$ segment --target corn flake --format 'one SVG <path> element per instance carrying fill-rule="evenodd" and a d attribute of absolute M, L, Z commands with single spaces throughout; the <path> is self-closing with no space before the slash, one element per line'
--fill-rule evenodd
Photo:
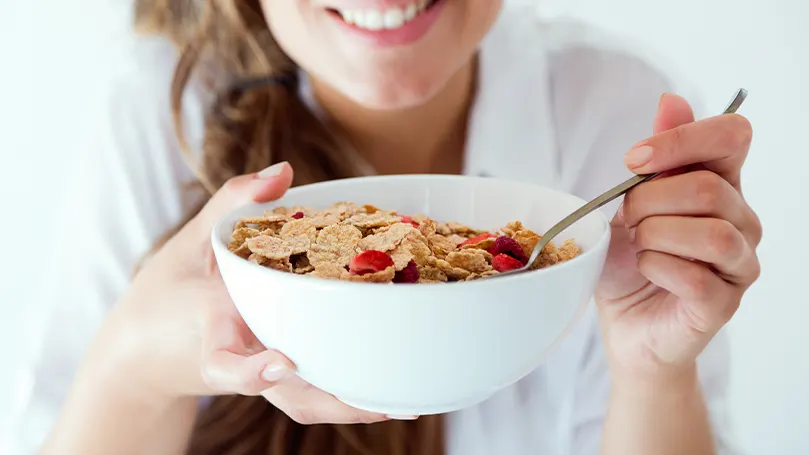
<path fill-rule="evenodd" d="M 492 255 L 482 250 L 471 249 L 473 250 L 463 250 L 450 253 L 446 258 L 446 262 L 453 267 L 465 270 L 474 274 L 478 274 L 486 272 L 492 269 L 490 262 Z"/>
<path fill-rule="evenodd" d="M 244 217 L 235 224 L 228 247 L 231 252 L 258 265 L 276 270 L 326 279 L 373 283 L 414 283 L 439 283 L 485 279 L 500 273 L 492 267 L 493 256 L 488 250 L 495 244 L 495 238 L 489 238 L 470 245 L 459 246 L 469 239 L 485 232 L 454 222 L 441 223 L 424 215 L 414 215 L 404 218 L 395 212 L 349 202 L 340 202 L 322 210 L 304 206 L 280 207 L 265 212 L 263 216 Z M 558 247 L 551 242 L 543 249 L 533 268 L 549 267 L 582 254 L 581 248 L 571 238 Z M 500 232 L 516 241 L 526 254 L 530 253 L 541 237 L 517 220 L 501 228 Z"/>

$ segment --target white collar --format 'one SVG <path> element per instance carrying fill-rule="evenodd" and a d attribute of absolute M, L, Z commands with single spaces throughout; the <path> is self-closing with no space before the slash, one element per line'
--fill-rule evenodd
<path fill-rule="evenodd" d="M 558 183 L 559 164 L 551 104 L 551 96 L 547 54 L 539 35 L 539 22 L 535 15 L 520 8 L 506 7 L 482 43 L 480 57 L 479 89 L 470 121 L 467 147 L 465 173 L 477 175 L 481 174 L 554 186 Z"/>
<path fill-rule="evenodd" d="M 550 74 L 548 69 L 547 54 L 539 35 L 540 24 L 535 15 L 525 9 L 506 6 L 481 44 L 479 59 L 478 88 L 469 121 L 463 173 L 467 175 L 479 175 L 506 178 L 543 184 L 547 186 L 559 186 L 560 164 L 551 107 Z M 325 114 L 316 101 L 308 74 L 300 70 L 299 97 L 322 120 Z M 373 175 L 373 169 L 358 153 L 354 158 Z"/>

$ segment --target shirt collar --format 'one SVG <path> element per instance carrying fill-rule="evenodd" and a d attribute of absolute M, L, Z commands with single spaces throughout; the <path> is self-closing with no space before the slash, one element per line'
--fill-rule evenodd
<path fill-rule="evenodd" d="M 542 45 L 539 32 L 540 23 L 532 12 L 525 9 L 506 6 L 480 46 L 476 97 L 469 118 L 463 173 L 467 175 L 485 176 L 511 179 L 555 187 L 559 185 L 559 163 L 551 103 L 550 80 L 546 50 Z M 300 70 L 299 97 L 321 120 L 325 114 L 316 101 L 308 74 Z M 374 171 L 366 164 L 369 174 Z"/>

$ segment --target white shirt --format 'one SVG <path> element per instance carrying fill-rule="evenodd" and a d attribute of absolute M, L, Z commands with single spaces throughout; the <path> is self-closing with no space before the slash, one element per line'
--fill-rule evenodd
<path fill-rule="evenodd" d="M 41 354 L 30 366 L 32 393 L 14 434 L 20 455 L 34 453 L 53 425 L 78 363 L 111 305 L 128 285 L 133 266 L 163 233 L 179 222 L 199 197 L 186 192 L 182 185 L 195 179 L 183 160 L 174 134 L 169 105 L 169 88 L 177 56 L 172 46 L 162 38 L 137 38 L 126 55 L 120 72 L 110 82 L 102 108 L 92 123 L 92 144 L 85 148 L 74 187 L 67 198 L 65 221 L 56 245 L 57 269 L 47 282 L 51 321 L 40 340 Z M 652 134 L 652 122 L 660 95 L 676 86 L 640 59 L 605 47 L 603 37 L 574 24 L 544 24 L 530 11 L 508 5 L 482 45 L 478 93 L 470 121 L 464 172 L 535 182 L 591 198 L 629 176 L 621 156 L 636 142 Z M 596 455 L 611 385 L 592 304 L 587 314 L 544 364 L 530 375 L 480 405 L 448 415 L 448 455 Z M 700 357 L 700 376 L 721 455 L 739 453 L 731 447 L 725 397 L 728 346 L 721 333 Z M 193 84 L 185 97 L 184 116 L 192 146 L 201 144 L 203 117 L 211 96 Z M 300 96 L 313 102 L 306 83 Z M 615 204 L 604 209 L 614 215 Z"/>

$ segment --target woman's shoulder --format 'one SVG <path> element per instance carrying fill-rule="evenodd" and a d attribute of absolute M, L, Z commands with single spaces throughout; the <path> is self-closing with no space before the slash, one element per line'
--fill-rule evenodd
<path fill-rule="evenodd" d="M 662 93 L 675 91 L 691 100 L 697 95 L 694 84 L 665 57 L 647 48 L 641 43 L 591 24 L 572 19 L 542 18 L 533 6 L 515 5 L 504 9 L 502 16 L 492 31 L 492 41 L 498 42 L 494 47 L 506 50 L 514 57 L 532 62 L 545 73 L 536 76 L 548 78 L 555 105 L 585 104 L 589 107 L 607 106 L 613 108 L 618 101 L 620 106 L 631 106 L 638 103 L 656 102 Z"/>
<path fill-rule="evenodd" d="M 110 120 L 136 124 L 147 132 L 159 132 L 174 131 L 170 127 L 173 122 L 171 99 L 171 88 L 180 54 L 176 46 L 163 36 L 154 36 L 134 35 L 123 43 L 117 56 L 108 66 L 108 71 L 101 75 L 98 93 L 100 107 L 105 110 L 113 106 L 118 114 Z M 183 94 L 181 113 L 189 135 L 194 136 L 198 134 L 198 126 L 210 101 L 210 91 L 199 76 L 191 77 Z"/>

